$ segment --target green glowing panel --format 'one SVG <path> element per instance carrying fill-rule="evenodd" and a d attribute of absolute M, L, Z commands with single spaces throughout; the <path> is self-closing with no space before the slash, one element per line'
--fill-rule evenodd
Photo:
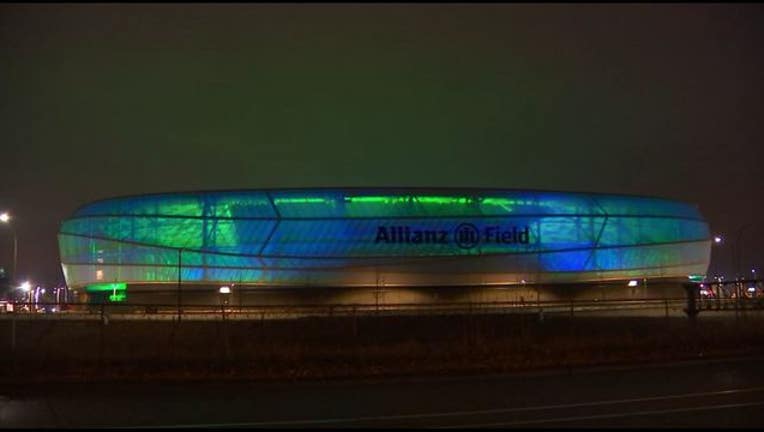
<path fill-rule="evenodd" d="M 127 287 L 127 283 L 101 283 L 99 284 L 91 284 L 85 287 L 85 291 L 90 293 L 93 292 L 103 292 L 122 291 L 126 291 Z"/>
<path fill-rule="evenodd" d="M 123 291 L 114 294 L 110 294 L 108 297 L 109 301 L 114 302 L 125 302 L 127 299 L 127 293 Z"/>

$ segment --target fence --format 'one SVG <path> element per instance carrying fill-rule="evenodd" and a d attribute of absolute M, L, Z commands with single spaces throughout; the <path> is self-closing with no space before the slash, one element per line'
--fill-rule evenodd
<path fill-rule="evenodd" d="M 94 376 L 112 377 L 131 376 L 225 376 L 230 373 L 248 377 L 343 376 L 348 373 L 375 374 L 382 370 L 421 372 L 437 368 L 481 368 L 490 363 L 500 369 L 595 363 L 599 361 L 631 360 L 650 361 L 660 358 L 683 358 L 705 352 L 741 353 L 761 350 L 763 314 L 742 312 L 741 308 L 762 310 L 760 299 L 697 302 L 703 316 L 717 316 L 721 319 L 686 320 L 687 298 L 667 299 L 465 303 L 262 305 L 184 305 L 180 313 L 174 304 L 135 305 L 121 304 L 40 304 L 27 311 L 29 304 L 16 303 L 12 313 L 0 313 L 0 344 L 8 353 L 0 362 L 0 378 L 12 379 L 75 376 L 89 380 Z"/>
<path fill-rule="evenodd" d="M 637 299 L 548 301 L 526 302 L 456 302 L 422 303 L 347 304 L 263 305 L 184 305 L 179 309 L 176 304 L 152 304 L 144 305 L 109 303 L 16 303 L 4 314 L 0 314 L 1 318 L 52 319 L 116 319 L 127 320 L 148 319 L 189 319 L 194 320 L 217 319 L 285 319 L 305 317 L 370 316 L 379 315 L 424 315 L 515 314 L 566 315 L 606 313 L 645 313 L 670 315 L 684 312 L 687 305 L 687 298 Z M 696 308 L 700 311 L 749 310 L 764 309 L 764 298 L 718 299 L 701 299 L 696 300 Z"/>

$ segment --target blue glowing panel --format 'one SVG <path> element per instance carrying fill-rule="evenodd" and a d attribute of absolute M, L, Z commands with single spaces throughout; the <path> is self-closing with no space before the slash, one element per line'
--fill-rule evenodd
<path fill-rule="evenodd" d="M 67 283 L 72 286 L 111 282 L 151 284 L 177 281 L 179 268 L 183 281 L 215 284 L 234 282 L 257 285 L 308 285 L 357 286 L 386 274 L 405 284 L 449 283 L 448 274 L 474 275 L 475 285 L 483 281 L 578 282 L 637 277 L 682 277 L 706 271 L 710 255 L 709 226 L 693 205 L 657 198 L 556 192 L 478 189 L 394 189 L 330 189 L 234 191 L 163 194 L 108 199 L 85 205 L 61 224 L 59 235 L 60 254 Z"/>

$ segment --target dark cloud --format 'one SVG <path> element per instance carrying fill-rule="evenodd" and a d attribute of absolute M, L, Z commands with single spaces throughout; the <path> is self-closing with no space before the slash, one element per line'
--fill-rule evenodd
<path fill-rule="evenodd" d="M 730 234 L 745 223 L 744 264 L 764 263 L 764 256 L 753 244 L 763 244 L 761 182 L 758 170 L 762 159 L 762 7 L 758 5 L 244 5 L 101 5 L 2 5 L 0 9 L 0 137 L 4 164 L 0 176 L 0 206 L 18 214 L 20 273 L 51 282 L 58 278 L 56 233 L 59 222 L 85 201 L 114 195 L 192 189 L 365 185 L 521 187 L 657 195 L 698 203 L 715 231 Z M 719 249 L 711 271 L 728 270 L 729 250 Z M 10 263 L 10 236 L 0 236 L 0 263 Z"/>

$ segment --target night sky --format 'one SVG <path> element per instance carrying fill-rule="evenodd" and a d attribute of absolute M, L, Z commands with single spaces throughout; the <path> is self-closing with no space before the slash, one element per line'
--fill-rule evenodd
<path fill-rule="evenodd" d="M 764 11 L 763 5 L 362 5 L 180 5 L 5 5 L 0 6 L 0 210 L 12 211 L 19 236 L 19 276 L 46 284 L 62 282 L 56 235 L 60 221 L 88 201 L 117 195 L 184 190 L 317 186 L 476 186 L 644 194 L 696 202 L 716 233 L 726 234 L 728 241 L 714 251 L 710 273 L 731 270 L 731 248 L 735 231 L 743 226 L 743 266 L 764 269 L 762 206 L 764 143 L 762 130 Z M 12 237 L 7 227 L 0 227 L 0 265 L 11 268 Z"/>

